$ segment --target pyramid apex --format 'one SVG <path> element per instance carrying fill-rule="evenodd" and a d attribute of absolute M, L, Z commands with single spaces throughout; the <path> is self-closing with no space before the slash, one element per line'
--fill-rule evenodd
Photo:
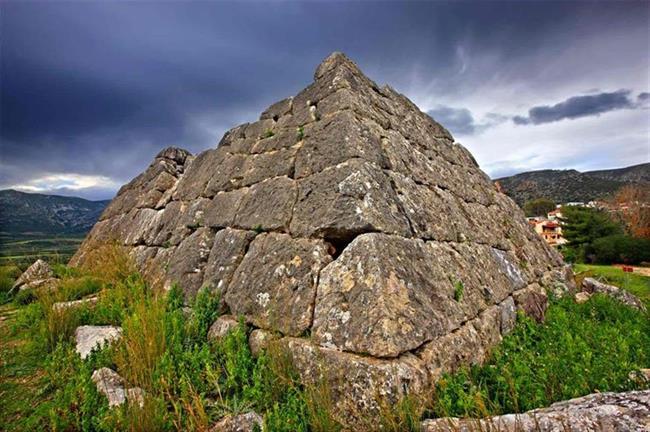
<path fill-rule="evenodd" d="M 356 73 L 363 74 L 358 67 L 351 59 L 341 52 L 335 51 L 325 58 L 319 65 L 316 70 L 314 75 L 314 79 L 317 80 L 325 75 L 330 72 L 341 67 L 346 67 Z"/>

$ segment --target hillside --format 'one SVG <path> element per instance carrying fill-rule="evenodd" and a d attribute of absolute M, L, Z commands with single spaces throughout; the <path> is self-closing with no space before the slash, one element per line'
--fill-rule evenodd
<path fill-rule="evenodd" d="M 528 200 L 545 197 L 558 202 L 564 202 L 579 201 L 586 202 L 607 197 L 623 186 L 631 184 L 650 184 L 650 163 L 646 163 L 618 169 L 581 172 L 574 170 L 544 170 L 521 173 L 516 175 L 497 179 L 503 191 L 517 202 L 521 206 Z"/>
<path fill-rule="evenodd" d="M 78 234 L 86 233 L 94 224 L 109 201 L 90 201 L 81 198 L 39 194 L 26 193 L 13 190 L 1 190 L 0 195 L 0 231 L 4 234 L 34 234 L 32 233 L 59 235 Z"/>

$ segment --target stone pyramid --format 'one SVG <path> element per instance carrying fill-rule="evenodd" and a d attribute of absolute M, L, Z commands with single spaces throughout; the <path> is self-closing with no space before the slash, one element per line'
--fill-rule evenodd
<path fill-rule="evenodd" d="M 331 381 L 335 400 L 344 418 L 378 410 L 378 399 L 396 400 L 402 393 L 426 391 L 441 373 L 462 364 L 482 362 L 488 349 L 513 327 L 517 308 L 542 319 L 548 290 L 562 291 L 571 287 L 570 275 L 558 254 L 530 229 L 522 212 L 510 198 L 498 192 L 470 154 L 451 134 L 391 87 L 377 87 L 345 54 L 333 53 L 318 66 L 312 83 L 297 95 L 271 105 L 256 122 L 239 125 L 226 133 L 217 147 L 193 156 L 185 150 L 170 148 L 161 151 L 147 170 L 120 190 L 71 262 L 82 266 L 93 249 L 110 240 L 127 246 L 139 268 L 153 285 L 180 284 L 189 299 L 203 286 L 221 293 L 225 312 L 243 317 L 255 328 L 254 335 L 266 332 L 288 348 L 305 381 L 326 378 Z"/>

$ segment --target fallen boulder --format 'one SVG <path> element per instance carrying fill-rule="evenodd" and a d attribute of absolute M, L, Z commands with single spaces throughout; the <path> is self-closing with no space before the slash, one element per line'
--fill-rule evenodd
<path fill-rule="evenodd" d="M 619 393 L 597 393 L 566 401 L 558 402 L 546 408 L 537 409 L 520 414 L 509 414 L 483 419 L 470 419 L 444 418 L 422 421 L 421 432 L 492 432 L 561 432 L 565 431 L 580 432 L 637 432 L 650 430 L 650 390 Z"/>
<path fill-rule="evenodd" d="M 37 288 L 51 284 L 56 283 L 55 275 L 48 263 L 40 259 L 38 259 L 18 278 L 9 293 L 13 293 L 17 290 L 24 290 Z"/>
<path fill-rule="evenodd" d="M 598 293 L 607 295 L 629 306 L 638 310 L 645 311 L 646 307 L 640 299 L 626 290 L 620 288 L 615 286 L 604 283 L 593 278 L 584 278 L 582 284 L 583 290 L 588 293 L 593 294 Z"/>
<path fill-rule="evenodd" d="M 88 325 L 78 327 L 75 331 L 76 350 L 83 360 L 96 348 L 119 339 L 121 337 L 122 331 L 121 327 L 109 326 L 93 326 Z"/>

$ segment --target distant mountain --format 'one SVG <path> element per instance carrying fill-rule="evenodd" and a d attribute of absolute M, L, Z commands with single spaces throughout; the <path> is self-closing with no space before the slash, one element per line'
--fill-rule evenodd
<path fill-rule="evenodd" d="M 611 195 L 623 186 L 631 184 L 644 184 L 650 186 L 650 163 L 645 163 L 624 168 L 616 169 L 581 172 L 574 170 L 545 170 L 526 172 L 511 176 L 497 179 L 503 191 L 512 198 L 521 206 L 529 200 L 539 198 L 548 198 L 558 203 L 577 201 L 586 202 L 597 199 L 601 199 Z"/>
<path fill-rule="evenodd" d="M 110 201 L 91 201 L 80 198 L 19 192 L 20 191 L 11 190 L 0 190 L 0 233 L 17 234 L 37 233 L 46 234 L 83 234 L 90 230 Z"/>

